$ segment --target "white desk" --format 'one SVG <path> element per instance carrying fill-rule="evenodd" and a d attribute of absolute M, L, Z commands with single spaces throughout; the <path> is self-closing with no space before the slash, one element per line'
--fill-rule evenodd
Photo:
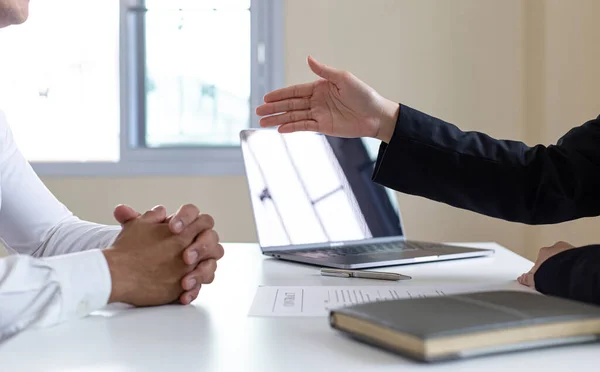
<path fill-rule="evenodd" d="M 315 371 L 389 371 L 438 370 L 467 371 L 526 370 L 563 371 L 575 368 L 579 371 L 597 371 L 600 360 L 600 345 L 590 344 L 508 354 L 434 365 L 420 364 L 382 350 L 354 341 L 330 329 L 326 318 L 255 318 L 246 316 L 258 285 L 382 285 L 381 281 L 321 277 L 316 267 L 263 258 L 256 245 L 227 244 L 225 258 L 220 262 L 216 282 L 202 289 L 199 299 L 191 306 L 173 306 L 115 311 L 67 323 L 53 328 L 27 331 L 0 345 L 0 370 L 8 372 L 26 370 L 61 371 L 258 371 L 262 372 L 298 370 Z M 398 286 L 413 286 L 429 284 L 496 284 L 516 287 L 515 278 L 531 266 L 530 262 L 497 245 L 478 244 L 498 249 L 494 257 L 393 267 L 388 269 L 414 276 L 410 282 L 397 282 Z"/>

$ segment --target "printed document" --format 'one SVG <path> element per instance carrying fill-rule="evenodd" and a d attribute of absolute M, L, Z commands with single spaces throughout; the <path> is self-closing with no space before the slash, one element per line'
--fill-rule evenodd
<path fill-rule="evenodd" d="M 315 317 L 328 316 L 330 309 L 352 305 L 386 300 L 443 296 L 449 294 L 472 292 L 486 289 L 481 287 L 476 288 L 463 286 L 431 288 L 427 288 L 395 286 L 293 286 L 289 287 L 275 286 L 259 286 L 249 313 L 250 316 L 267 317 L 283 317 L 290 316 Z"/>

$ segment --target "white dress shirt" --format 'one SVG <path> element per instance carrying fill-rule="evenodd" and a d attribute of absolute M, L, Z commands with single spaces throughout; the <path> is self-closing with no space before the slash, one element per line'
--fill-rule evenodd
<path fill-rule="evenodd" d="M 10 255 L 0 259 L 0 342 L 14 334 L 28 327 L 50 326 L 71 318 L 81 317 L 106 305 L 111 291 L 111 278 L 107 263 L 100 249 L 109 247 L 122 229 L 118 226 L 106 226 L 79 220 L 46 188 L 17 148 L 4 115 L 0 111 L 0 235 Z"/>

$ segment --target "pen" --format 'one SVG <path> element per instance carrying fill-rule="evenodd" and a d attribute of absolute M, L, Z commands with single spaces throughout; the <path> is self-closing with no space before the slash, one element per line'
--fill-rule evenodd
<path fill-rule="evenodd" d="M 350 278 L 378 279 L 383 280 L 391 280 L 395 281 L 400 280 L 408 280 L 412 277 L 396 273 L 381 272 L 373 271 L 349 270 L 343 269 L 339 269 L 321 268 L 321 276 L 330 276 Z"/>

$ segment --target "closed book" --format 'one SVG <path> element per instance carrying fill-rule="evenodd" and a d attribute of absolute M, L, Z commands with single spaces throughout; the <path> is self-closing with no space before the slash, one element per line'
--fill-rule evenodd
<path fill-rule="evenodd" d="M 332 310 L 329 317 L 331 326 L 360 340 L 420 361 L 431 362 L 464 358 L 503 352 L 568 344 L 596 341 L 600 332 L 600 307 L 570 300 L 521 291 L 489 291 L 446 296 L 385 301 L 351 306 Z"/>

